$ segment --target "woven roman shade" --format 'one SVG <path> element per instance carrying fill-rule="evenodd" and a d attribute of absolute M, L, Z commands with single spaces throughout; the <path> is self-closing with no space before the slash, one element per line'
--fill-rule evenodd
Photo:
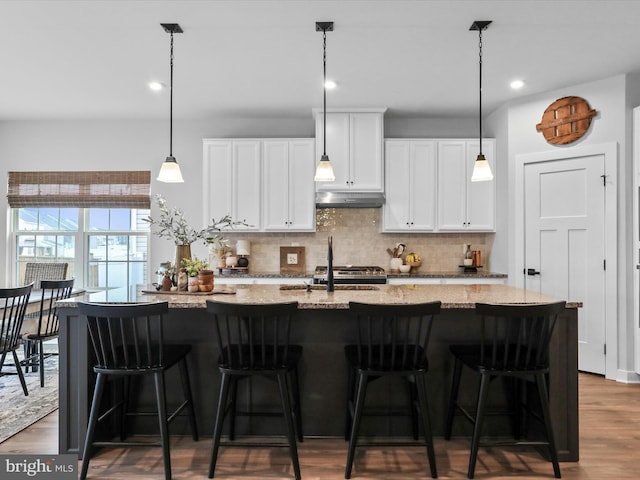
<path fill-rule="evenodd" d="M 150 192 L 150 171 L 101 171 L 67 172 L 57 171 L 55 172 L 8 172 L 8 202 L 11 208 L 40 207 L 115 208 L 130 208 L 149 209 L 151 205 Z"/>

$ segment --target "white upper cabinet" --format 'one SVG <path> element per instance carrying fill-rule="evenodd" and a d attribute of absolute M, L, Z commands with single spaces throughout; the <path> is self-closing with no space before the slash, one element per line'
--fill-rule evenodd
<path fill-rule="evenodd" d="M 331 162 L 336 178 L 335 182 L 316 182 L 316 190 L 321 191 L 383 192 L 383 115 L 384 109 L 377 109 L 373 111 L 327 111 L 326 132 L 326 152 Z M 316 163 L 324 152 L 324 140 L 323 112 L 319 110 L 316 114 Z"/>
<path fill-rule="evenodd" d="M 385 187 L 386 199 L 383 209 L 383 231 L 388 232 L 410 231 L 415 232 L 430 232 L 435 230 L 436 206 L 436 148 L 437 142 L 432 140 L 385 140 Z"/>
<path fill-rule="evenodd" d="M 239 226 L 234 229 L 245 231 L 315 231 L 315 183 L 313 179 L 315 167 L 314 139 L 203 139 L 204 181 L 204 211 L 206 224 L 211 223 L 212 218 L 218 220 L 229 213 L 235 221 L 244 220 L 250 227 Z"/>
<path fill-rule="evenodd" d="M 315 162 L 314 158 L 315 142 L 311 139 L 299 140 L 264 140 L 263 145 L 263 225 L 264 231 L 315 231 L 315 185 L 314 179 Z"/>
<path fill-rule="evenodd" d="M 475 160 L 479 151 L 479 140 L 444 140 L 438 141 L 437 160 L 437 231 L 495 231 L 495 180 L 486 182 L 471 182 L 471 177 Z M 495 176 L 495 139 L 483 139 L 483 153 L 488 161 Z"/>
<path fill-rule="evenodd" d="M 233 221 L 245 221 L 250 226 L 238 226 L 233 228 L 240 230 L 260 230 L 261 226 L 261 142 L 257 140 L 214 140 L 204 139 L 203 144 L 204 166 L 204 211 L 206 224 L 211 223 L 212 219 L 219 220 L 227 214 L 231 215 Z"/>

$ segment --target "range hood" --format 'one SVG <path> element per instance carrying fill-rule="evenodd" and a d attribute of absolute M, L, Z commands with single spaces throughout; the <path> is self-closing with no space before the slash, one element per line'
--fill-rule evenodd
<path fill-rule="evenodd" d="M 316 192 L 316 208 L 379 208 L 384 204 L 385 200 L 384 193 L 380 192 Z"/>

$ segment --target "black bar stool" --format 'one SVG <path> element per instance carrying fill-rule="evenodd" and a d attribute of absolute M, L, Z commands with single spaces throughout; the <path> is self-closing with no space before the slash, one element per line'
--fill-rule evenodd
<path fill-rule="evenodd" d="M 137 304 L 94 304 L 78 302 L 78 314 L 86 316 L 90 339 L 96 360 L 93 370 L 97 375 L 84 446 L 80 480 L 86 479 L 93 446 L 162 446 L 166 480 L 171 480 L 171 464 L 168 426 L 186 407 L 189 418 L 193 440 L 197 442 L 198 436 L 186 358 L 191 349 L 191 345 L 164 345 L 163 320 L 168 311 L 168 302 Z M 125 419 L 127 415 L 149 415 L 143 412 L 127 412 L 128 377 L 148 376 L 154 378 L 157 410 L 160 432 L 160 442 L 126 442 Z M 165 372 L 175 365 L 179 367 L 184 400 L 172 414 L 167 413 L 165 379 Z M 121 441 L 93 441 L 97 423 L 106 419 L 120 408 L 121 415 Z M 100 405 L 108 377 L 125 378 L 124 399 L 111 407 L 104 413 L 100 414 Z"/>
<path fill-rule="evenodd" d="M 70 298 L 74 283 L 74 279 L 68 280 L 44 280 L 40 281 L 40 288 L 41 298 L 37 324 L 34 332 L 23 332 L 25 358 L 22 363 L 27 368 L 32 367 L 34 371 L 39 367 L 40 379 L 40 385 L 44 388 L 44 359 L 54 355 L 58 355 L 58 353 L 45 353 L 43 349 L 43 342 L 49 340 L 58 338 L 59 326 L 57 314 L 56 301 Z"/>
<path fill-rule="evenodd" d="M 220 354 L 218 361 L 218 369 L 222 375 L 213 434 L 213 443 L 209 474 L 209 478 L 213 478 L 220 446 L 262 447 L 267 446 L 289 446 L 290 453 L 296 480 L 301 479 L 296 440 L 302 441 L 300 401 L 297 370 L 302 354 L 302 346 L 289 344 L 291 327 L 298 308 L 298 302 L 292 302 L 261 305 L 223 303 L 208 300 L 207 311 L 213 316 Z M 276 415 L 284 417 L 288 443 L 220 442 L 222 428 L 226 415 L 230 413 L 230 440 L 235 439 L 235 415 Z M 281 413 L 251 411 L 241 412 L 237 410 L 237 381 L 255 376 L 262 376 L 276 380 L 278 384 L 282 409 Z"/>
<path fill-rule="evenodd" d="M 20 347 L 21 331 L 33 283 L 26 285 L 27 286 L 12 288 L 0 288 L 0 376 L 11 375 L 18 375 L 23 391 L 24 395 L 28 397 L 28 391 L 20 362 L 17 355 L 16 350 Z M 5 365 L 13 365 L 17 371 L 14 372 L 1 371 Z M 14 362 L 13 364 L 5 364 L 6 357 L 11 352 Z"/>
<path fill-rule="evenodd" d="M 349 441 L 348 454 L 344 478 L 350 479 L 358 439 L 361 419 L 364 414 L 365 399 L 368 385 L 371 381 L 388 376 L 400 376 L 409 381 L 411 386 L 412 414 L 414 422 L 414 436 L 417 440 L 417 417 L 421 419 L 431 476 L 437 479 L 437 473 L 426 387 L 426 375 L 428 371 L 427 348 L 434 317 L 440 313 L 441 301 L 421 304 L 405 305 L 384 305 L 349 302 L 350 311 L 357 323 L 358 343 L 344 346 L 349 370 L 347 415 L 345 435 Z M 393 446 L 406 445 L 417 446 L 417 442 L 395 442 L 379 442 L 359 445 L 386 445 Z"/>
<path fill-rule="evenodd" d="M 565 310 L 565 301 L 550 304 L 506 305 L 476 304 L 476 312 L 480 319 L 480 337 L 478 343 L 469 345 L 450 345 L 450 351 L 455 359 L 453 381 L 445 430 L 445 439 L 450 440 L 455 410 L 460 410 L 464 416 L 474 424 L 468 470 L 468 477 L 473 479 L 479 446 L 529 445 L 546 447 L 552 461 L 555 477 L 561 477 L 549 410 L 547 380 L 546 376 L 549 371 L 549 343 L 557 318 Z M 515 416 L 513 441 L 480 441 L 485 416 L 489 414 L 487 400 L 491 381 L 501 377 L 512 377 L 515 381 Z M 458 403 L 458 397 L 463 366 L 467 367 L 480 376 L 480 385 L 474 414 Z M 521 412 L 525 408 L 543 424 L 545 438 L 541 440 L 520 440 Z M 519 383 L 526 380 L 535 382 L 541 416 L 527 407 L 529 402 L 522 402 Z"/>

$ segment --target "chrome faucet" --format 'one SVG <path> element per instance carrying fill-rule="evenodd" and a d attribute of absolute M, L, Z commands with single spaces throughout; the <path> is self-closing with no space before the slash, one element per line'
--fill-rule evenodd
<path fill-rule="evenodd" d="M 327 283 L 326 292 L 333 292 L 334 290 L 333 262 L 332 238 L 333 236 L 329 236 L 328 239 L 327 267 Z"/>

